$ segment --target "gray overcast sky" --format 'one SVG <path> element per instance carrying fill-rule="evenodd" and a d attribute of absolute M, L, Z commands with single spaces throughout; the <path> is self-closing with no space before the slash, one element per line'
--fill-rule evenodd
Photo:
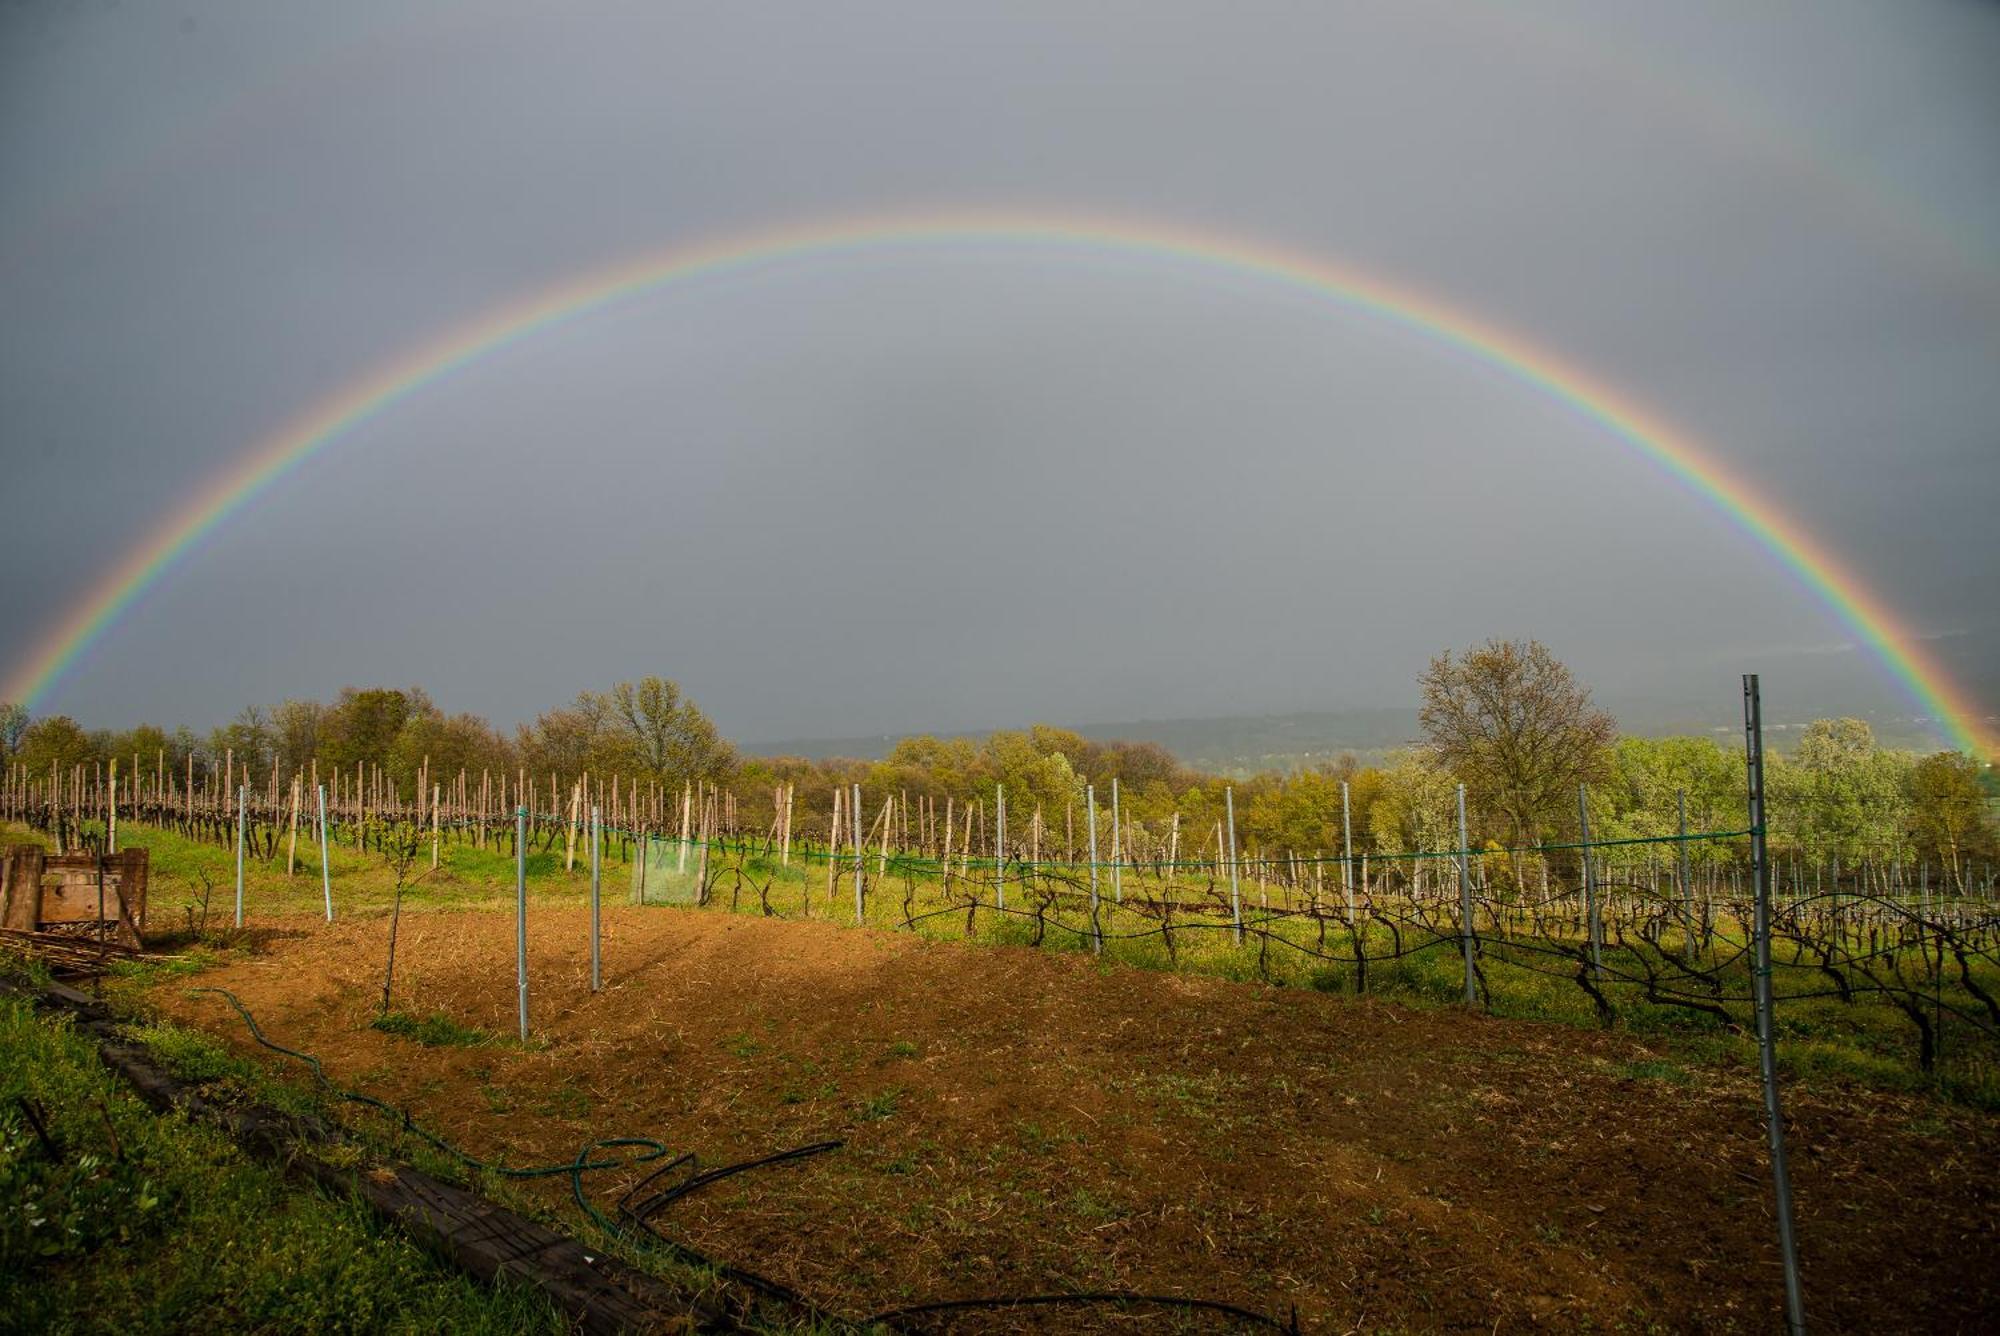
<path fill-rule="evenodd" d="M 1838 551 L 1989 705 L 2000 700 L 2000 545 L 2000 7 L 1957 3 L 1186 5 L 51 4 L 0 7 L 0 663 L 17 660 L 122 547 L 311 402 L 487 308 L 616 260 L 684 241 L 834 214 L 960 207 L 1123 214 L 1285 245 L 1417 286 L 1566 355 L 1697 437 Z M 1607 694 L 1732 701 L 1738 670 L 1830 708 L 1906 708 L 1833 617 L 1711 507 L 1572 413 L 1431 343 L 1290 291 L 1160 262 L 946 248 L 792 262 L 669 290 L 509 348 L 371 422 L 288 478 L 184 561 L 43 704 L 101 724 L 220 721 L 245 703 L 411 681 L 504 724 L 626 676 L 675 676 L 739 738 L 1405 703 L 1427 655 L 1494 635 L 1540 636 Z"/>

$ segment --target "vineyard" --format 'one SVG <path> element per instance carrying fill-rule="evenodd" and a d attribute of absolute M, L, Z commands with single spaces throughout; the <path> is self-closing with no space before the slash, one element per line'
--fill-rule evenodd
<path fill-rule="evenodd" d="M 840 795 L 817 831 L 798 828 L 782 791 L 766 832 L 731 832 L 737 799 L 725 791 L 687 792 L 676 813 L 657 791 L 589 793 L 585 785 L 506 788 L 460 805 L 439 785 L 426 803 L 400 804 L 389 791 L 306 806 L 303 784 L 203 791 L 136 786 L 129 799 L 17 777 L 0 798 L 0 814 L 69 847 L 111 847 L 158 832 L 230 856 L 240 847 L 257 883 L 248 914 L 388 907 L 398 878 L 422 904 L 430 868 L 500 891 L 520 870 L 525 886 L 572 889 L 595 849 L 605 894 L 643 904 L 677 904 L 1091 953 L 1131 965 L 1351 993 L 1468 1001 L 1499 1013 L 1702 1035 L 1739 1033 L 1753 1023 L 1747 831 L 1731 830 L 1576 844 L 1307 857 L 1233 857 L 1227 823 L 1191 858 L 1175 825 L 1157 839 L 1098 810 L 1093 789 L 1063 850 L 1035 820 L 1010 847 L 1003 791 L 991 809 L 932 820 L 892 797 L 868 815 L 859 790 Z M 2000 910 L 1988 885 L 1970 884 L 1963 894 L 1888 881 L 1880 869 L 1779 866 L 1771 922 L 1778 1033 L 1802 1041 L 1801 1061 L 1836 1057 L 1928 1075 L 1967 1099 L 2000 1104 Z M 194 859 L 181 885 L 232 894 L 230 862 Z M 389 882 L 352 869 L 400 867 Z M 525 796 L 533 803 L 506 814 L 500 799 Z M 320 875 L 331 857 L 354 864 Z"/>
<path fill-rule="evenodd" d="M 1134 818 L 1090 784 L 1054 829 L 1039 805 L 1010 833 L 1005 789 L 966 807 L 836 787 L 816 822 L 779 786 L 755 819 L 728 789 L 541 781 L 428 783 L 406 802 L 386 783 L 151 775 L 11 773 L 0 806 L 12 829 L 71 853 L 145 846 L 153 860 L 151 939 L 178 947 L 184 968 L 98 963 L 151 1007 L 283 1070 L 304 1054 L 331 1091 L 453 1133 L 469 1163 L 562 1162 L 613 1129 L 780 1167 L 677 1207 L 670 1233 L 713 1257 L 756 1259 L 727 1273 L 831 1315 L 920 1314 L 1012 1330 L 1130 1320 L 1146 1303 L 1196 1328 L 1230 1313 L 1341 1330 L 1372 1312 L 1417 1327 L 1491 1319 L 1762 1327 L 1777 1303 L 1752 1070 L 1760 1020 L 1790 1081 L 1804 1272 L 1819 1326 L 1980 1325 L 2000 1298 L 1936 1277 L 2000 1258 L 1985 1185 L 2000 1091 L 2000 913 L 1981 875 L 1933 883 L 1921 867 L 1784 861 L 1769 869 L 1767 972 L 1759 969 L 1755 831 L 1742 827 L 1592 839 L 1587 795 L 1579 794 L 1579 840 L 1510 848 L 1468 838 L 1424 850 L 1304 855 L 1239 852 L 1232 789 L 1209 831 Z M 576 1187 L 575 1203 L 640 1252 L 669 1237 L 656 1214 L 681 1188 L 629 1205 L 648 1177 L 610 1161 L 615 1222 Z M 1865 1283 L 1885 1250 L 1923 1259 L 1938 1275 L 1903 1294 Z M 1550 1191 L 1551 1174 L 1582 1183 L 1574 1200 Z M 1484 1288 L 1461 1295 L 1441 1279 L 1463 1272 Z"/>

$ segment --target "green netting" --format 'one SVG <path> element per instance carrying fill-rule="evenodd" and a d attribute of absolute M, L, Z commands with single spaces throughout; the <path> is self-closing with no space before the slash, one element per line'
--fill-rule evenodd
<path fill-rule="evenodd" d="M 640 839 L 633 851 L 630 893 L 634 904 L 692 905 L 700 903 L 700 874 L 705 861 L 703 849 L 698 842 L 648 836 Z"/>

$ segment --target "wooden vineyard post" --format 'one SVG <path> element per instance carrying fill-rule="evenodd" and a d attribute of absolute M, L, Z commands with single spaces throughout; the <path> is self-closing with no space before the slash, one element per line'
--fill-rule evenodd
<path fill-rule="evenodd" d="M 441 834 L 439 812 L 440 788 L 433 784 L 431 799 L 431 824 L 432 844 L 431 869 L 436 870 L 439 866 Z"/>
<path fill-rule="evenodd" d="M 683 800 L 681 814 L 679 849 L 679 855 L 677 867 L 677 875 L 684 875 L 686 868 L 686 860 L 690 828 L 689 824 L 692 795 L 692 783 L 684 782 Z"/>
<path fill-rule="evenodd" d="M 693 903 L 706 904 L 707 870 L 709 851 L 709 839 L 714 802 L 711 794 L 704 786 L 697 795 L 692 841 L 695 854 L 696 892 Z"/>
<path fill-rule="evenodd" d="M 829 919 L 836 913 L 833 897 L 835 892 L 837 879 L 838 850 L 841 841 L 842 819 L 842 791 L 836 783 L 832 789 L 831 821 L 827 852 L 827 898 Z"/>
<path fill-rule="evenodd" d="M 794 784 L 787 782 L 784 788 L 784 806 L 782 824 L 782 850 L 781 865 L 788 867 L 792 833 Z"/>
<path fill-rule="evenodd" d="M 1115 902 L 1122 904 L 1122 867 L 1120 806 L 1118 777 L 1112 778 L 1111 858 L 1112 880 Z"/>
<path fill-rule="evenodd" d="M 585 780 L 579 779 L 573 787 L 568 813 L 565 848 L 565 873 L 572 872 L 574 868 L 574 855 L 580 807 L 582 801 Z"/>
<path fill-rule="evenodd" d="M 301 792 L 300 788 L 301 782 L 300 777 L 295 775 L 291 789 L 289 820 L 287 864 L 287 879 L 295 877 L 297 831 Z"/>
<path fill-rule="evenodd" d="M 860 820 L 860 788 L 859 783 L 852 785 L 849 807 L 854 863 L 855 921 L 858 927 L 864 920 L 864 844 Z"/>

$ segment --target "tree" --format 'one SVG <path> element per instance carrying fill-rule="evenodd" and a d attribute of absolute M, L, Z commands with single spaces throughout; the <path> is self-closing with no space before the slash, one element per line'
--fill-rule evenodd
<path fill-rule="evenodd" d="M 301 769 L 320 752 L 320 730 L 327 713 L 327 708 L 316 701 L 288 699 L 270 711 L 270 726 L 279 756 L 288 770 Z"/>
<path fill-rule="evenodd" d="M 1367 813 L 1367 830 L 1379 854 L 1419 853 L 1457 847 L 1455 794 L 1451 776 L 1431 763 L 1420 751 L 1401 753 L 1388 768 L 1381 770 Z"/>
<path fill-rule="evenodd" d="M 254 705 L 246 708 L 228 725 L 211 731 L 208 749 L 212 760 L 219 761 L 225 756 L 232 756 L 238 771 L 259 775 L 268 769 L 274 754 L 275 735 L 263 710 Z"/>
<path fill-rule="evenodd" d="M 671 681 L 650 675 L 636 683 L 624 682 L 615 686 L 606 701 L 613 727 L 639 769 L 669 786 L 697 779 L 717 780 L 724 776 L 735 764 L 734 748 L 721 737 L 713 722 Z"/>
<path fill-rule="evenodd" d="M 29 725 L 29 715 L 26 707 L 14 702 L 0 701 L 0 760 L 13 760 L 20 745 L 22 737 Z"/>
<path fill-rule="evenodd" d="M 383 764 L 387 762 L 397 737 L 414 712 L 431 705 L 422 693 L 379 688 L 360 690 L 346 687 L 320 720 L 318 730 L 318 756 L 323 766 L 348 771 L 360 763 Z"/>
<path fill-rule="evenodd" d="M 101 759 L 97 746 L 81 726 L 70 715 L 56 715 L 37 720 L 24 730 L 14 759 L 32 774 L 48 772 L 52 767 L 59 771 L 66 771 L 79 764 L 88 765 Z"/>
<path fill-rule="evenodd" d="M 1564 826 L 1575 805 L 1576 786 L 1606 773 L 1608 748 L 1616 733 L 1613 719 L 1593 705 L 1589 693 L 1540 641 L 1491 641 L 1456 658 L 1449 651 L 1432 660 L 1421 680 L 1424 701 L 1419 718 L 1431 747 L 1441 763 L 1474 793 L 1481 807 L 1502 817 L 1515 847 L 1538 842 L 1543 835 Z"/>
<path fill-rule="evenodd" d="M 447 789 L 462 770 L 475 782 L 482 769 L 508 774 L 514 767 L 513 752 L 505 739 L 483 718 L 469 713 L 448 717 L 436 712 L 415 715 L 401 728 L 392 750 L 390 770 L 414 797 L 416 781 L 427 763 L 431 786 Z"/>
<path fill-rule="evenodd" d="M 1775 824 L 1812 858 L 1837 857 L 1845 867 L 1856 867 L 1866 858 L 1896 860 L 1907 851 L 1908 773 L 1913 762 L 1907 754 L 1879 749 L 1869 725 L 1861 719 L 1816 720 L 1806 727 L 1793 757 L 1770 768 L 1769 783 Z"/>
<path fill-rule="evenodd" d="M 524 725 L 517 731 L 517 749 L 523 764 L 532 772 L 577 775 L 591 768 L 603 769 L 612 741 L 607 697 L 587 691 L 580 693 L 573 705 L 542 712 L 531 726 Z M 628 766 L 632 758 L 621 755 L 608 758 L 617 766 Z"/>
<path fill-rule="evenodd" d="M 1961 857 L 1966 853 L 1994 842 L 1992 813 L 1981 780 L 1979 764 L 1969 756 L 1955 751 L 1937 753 L 1916 762 L 1908 777 L 1914 831 L 1921 848 L 1934 855 L 1948 868 L 1951 881 L 1962 890 L 1965 884 Z"/>

